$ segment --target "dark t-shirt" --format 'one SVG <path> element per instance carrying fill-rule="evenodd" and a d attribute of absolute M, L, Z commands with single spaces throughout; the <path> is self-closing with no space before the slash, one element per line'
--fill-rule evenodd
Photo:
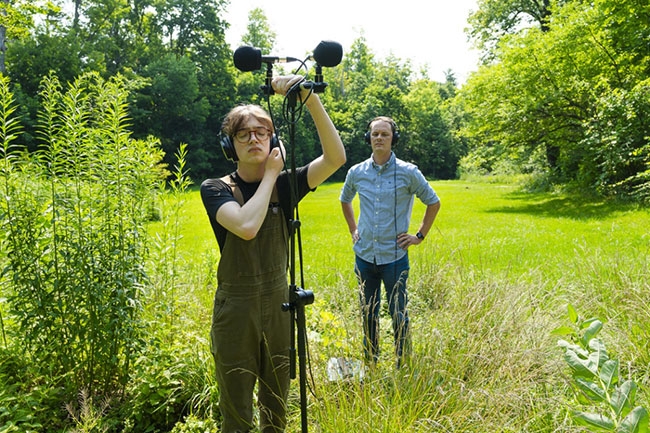
<path fill-rule="evenodd" d="M 200 191 L 203 203 L 208 215 L 212 228 L 221 250 L 223 250 L 226 238 L 227 230 L 217 222 L 216 215 L 219 208 L 225 203 L 232 201 L 236 201 L 231 187 L 220 179 L 207 179 L 201 185 Z M 294 215 L 292 207 L 291 194 L 291 172 L 284 170 L 278 177 L 276 181 L 276 185 L 278 193 L 279 206 L 283 210 L 287 223 L 287 227 L 290 233 L 290 225 Z M 296 169 L 296 203 L 302 199 L 310 191 L 307 180 L 307 172 L 308 166 L 303 166 Z M 234 172 L 230 175 L 243 194 L 244 202 L 247 202 L 254 194 L 259 186 L 260 182 L 248 183 L 244 181 Z"/>

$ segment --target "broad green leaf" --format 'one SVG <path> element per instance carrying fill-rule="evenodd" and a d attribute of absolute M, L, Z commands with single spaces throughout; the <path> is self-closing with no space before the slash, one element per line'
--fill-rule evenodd
<path fill-rule="evenodd" d="M 640 406 L 632 410 L 628 415 L 621 423 L 618 428 L 617 433 L 648 433 L 648 413 L 646 409 Z"/>
<path fill-rule="evenodd" d="M 551 332 L 551 335 L 556 335 L 554 336 L 563 335 L 571 335 L 575 333 L 574 328 L 564 325 L 566 326 L 561 326 L 555 329 Z"/>
<path fill-rule="evenodd" d="M 615 427 L 615 423 L 607 417 L 600 414 L 591 413 L 587 413 L 579 411 L 573 411 L 573 417 L 576 422 L 583 425 L 586 425 L 602 429 L 604 431 L 614 431 Z"/>
<path fill-rule="evenodd" d="M 600 378 L 607 388 L 611 388 L 618 383 L 619 361 L 611 358 L 610 360 L 605 361 L 601 368 L 600 373 Z"/>
<path fill-rule="evenodd" d="M 610 404 L 618 416 L 625 416 L 634 403 L 637 387 L 636 383 L 631 380 L 628 380 L 622 384 L 619 388 L 614 391 Z"/>
<path fill-rule="evenodd" d="M 601 402 L 606 401 L 607 397 L 606 394 L 606 390 L 602 389 L 599 385 L 592 381 L 585 379 L 581 377 L 576 377 L 575 380 L 578 388 L 586 394 L 590 400 L 600 403 Z"/>
<path fill-rule="evenodd" d="M 598 351 L 591 351 L 588 357 L 589 362 L 588 366 L 595 375 L 598 375 L 599 368 L 605 361 L 609 359 L 606 352 Z"/>
<path fill-rule="evenodd" d="M 592 362 L 588 359 L 582 359 L 578 357 L 576 353 L 570 350 L 566 350 L 564 358 L 573 371 L 575 376 L 582 376 L 587 378 L 591 378 L 597 375 L 597 365 Z"/>
<path fill-rule="evenodd" d="M 589 341 L 589 348 L 590 352 L 597 353 L 598 365 L 600 366 L 609 359 L 609 356 L 606 347 L 604 343 L 600 338 L 594 338 Z"/>
<path fill-rule="evenodd" d="M 594 322 L 602 322 L 596 317 L 591 317 L 593 318 L 586 319 L 582 321 L 578 324 L 580 329 L 583 330 L 587 328 Z"/>
<path fill-rule="evenodd" d="M 589 351 L 585 349 L 578 345 L 574 344 L 562 339 L 558 340 L 558 346 L 571 351 L 575 352 L 578 356 L 583 358 L 587 358 L 589 354 Z"/>
<path fill-rule="evenodd" d="M 578 315 L 574 307 L 570 304 L 568 304 L 567 307 L 569 319 L 570 319 L 572 323 L 576 324 L 578 320 Z"/>
<path fill-rule="evenodd" d="M 603 324 L 600 320 L 594 319 L 589 325 L 585 331 L 581 340 L 584 347 L 588 347 L 591 340 L 594 336 L 598 334 L 602 328 Z"/>

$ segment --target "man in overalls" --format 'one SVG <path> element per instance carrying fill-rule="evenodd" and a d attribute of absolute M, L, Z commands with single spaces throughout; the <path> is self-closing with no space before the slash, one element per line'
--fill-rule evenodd
<path fill-rule="evenodd" d="M 284 147 L 275 135 L 272 119 L 264 109 L 256 105 L 241 105 L 232 109 L 223 122 L 221 145 L 227 157 L 237 162 L 236 171 L 220 179 L 206 179 L 201 186 L 201 196 L 221 251 L 217 274 L 218 286 L 215 295 L 211 333 L 222 420 L 222 433 L 245 432 L 253 429 L 253 391 L 257 381 L 261 432 L 267 433 L 284 431 L 286 420 L 286 403 L 289 387 L 289 353 L 291 337 L 291 315 L 280 308 L 289 301 L 288 278 L 288 224 L 293 212 L 290 191 L 290 173 L 284 170 Z M 311 115 L 320 137 L 323 153 L 307 165 L 296 169 L 295 193 L 299 200 L 323 182 L 346 162 L 345 150 L 337 131 L 317 95 L 300 89 L 300 95 Z M 286 95 L 303 77 L 290 75 L 272 78 L 272 87 L 277 94 Z"/>

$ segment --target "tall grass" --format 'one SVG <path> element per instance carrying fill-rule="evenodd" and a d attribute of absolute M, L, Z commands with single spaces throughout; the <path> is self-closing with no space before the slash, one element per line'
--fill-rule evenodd
<path fill-rule="evenodd" d="M 444 205 L 426 241 L 411 250 L 410 303 L 414 356 L 410 367 L 395 371 L 389 319 L 385 313 L 382 322 L 382 356 L 377 368 L 360 381 L 329 382 L 325 370 L 329 357 L 361 358 L 361 325 L 354 277 L 352 245 L 337 201 L 341 184 L 323 185 L 301 203 L 300 210 L 305 288 L 315 292 L 315 303 L 306 307 L 310 358 L 310 397 L 308 411 L 311 432 L 559 432 L 578 431 L 568 414 L 573 402 L 561 351 L 551 333 L 564 319 L 568 302 L 584 313 L 600 317 L 607 323 L 602 337 L 622 362 L 623 374 L 634 377 L 641 388 L 639 403 L 647 404 L 648 369 L 650 365 L 648 295 L 650 287 L 650 236 L 647 230 L 650 214 L 646 208 L 560 195 L 523 193 L 514 185 L 456 181 L 432 183 Z M 184 235 L 194 261 L 188 270 L 202 269 L 200 280 L 218 258 L 217 247 L 196 191 L 188 191 L 186 223 Z M 210 304 L 214 281 L 199 286 L 195 311 L 204 310 L 196 326 L 208 332 Z M 298 386 L 292 387 L 290 432 L 300 432 Z M 425 208 L 419 202 L 414 209 L 411 231 L 415 231 Z"/>

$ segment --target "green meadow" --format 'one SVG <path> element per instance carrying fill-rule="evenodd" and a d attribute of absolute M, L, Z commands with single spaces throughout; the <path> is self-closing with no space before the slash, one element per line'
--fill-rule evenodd
<path fill-rule="evenodd" d="M 620 376 L 638 384 L 636 403 L 647 408 L 650 382 L 650 211 L 637 205 L 595 200 L 585 197 L 557 193 L 526 193 L 516 185 L 484 182 L 446 181 L 431 183 L 443 202 L 441 211 L 426 241 L 410 250 L 409 306 L 412 328 L 413 359 L 406 368 L 395 370 L 389 319 L 385 311 L 381 325 L 382 354 L 378 366 L 359 380 L 329 381 L 326 368 L 329 358 L 361 359 L 361 328 L 353 268 L 352 244 L 337 201 L 341 183 L 326 184 L 307 196 L 299 206 L 301 259 L 296 261 L 297 285 L 314 292 L 315 303 L 305 306 L 309 352 L 307 413 L 310 432 L 585 432 L 570 416 L 572 409 L 607 413 L 608 409 L 579 396 L 553 329 L 571 324 L 566 309 L 571 304 L 582 319 L 594 317 L 604 322 L 599 337 L 607 347 L 610 357 L 620 360 Z M 182 204 L 174 230 L 181 234 L 175 246 L 184 302 L 178 304 L 175 315 L 198 333 L 208 334 L 218 249 L 196 189 L 181 195 Z M 292 383 L 289 433 L 301 431 L 298 379 Z M 411 225 L 414 233 L 422 217 L 424 206 L 416 200 Z"/>

